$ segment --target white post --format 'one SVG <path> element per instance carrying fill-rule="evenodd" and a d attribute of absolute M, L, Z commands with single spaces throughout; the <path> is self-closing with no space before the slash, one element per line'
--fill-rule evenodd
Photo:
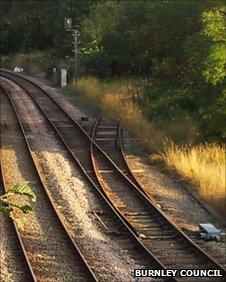
<path fill-rule="evenodd" d="M 61 86 L 62 88 L 66 86 L 67 84 L 67 70 L 65 69 L 61 69 Z"/>

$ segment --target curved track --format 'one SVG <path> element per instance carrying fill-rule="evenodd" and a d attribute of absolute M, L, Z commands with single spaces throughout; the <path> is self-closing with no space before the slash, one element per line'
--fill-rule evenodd
<path fill-rule="evenodd" d="M 138 240 L 142 242 L 150 252 L 163 268 L 172 268 L 176 269 L 183 268 L 207 268 L 220 269 L 225 275 L 225 271 L 216 261 L 193 242 L 164 215 L 131 180 L 131 179 L 122 172 L 100 148 L 63 109 L 58 103 L 38 86 L 21 78 L 15 77 L 14 75 L 4 74 L 4 76 L 9 76 L 18 83 L 26 84 L 25 88 L 34 88 L 32 95 L 35 100 L 40 106 L 44 108 L 47 115 L 51 116 L 51 120 L 57 128 L 60 134 L 67 140 L 67 144 L 73 154 L 80 162 L 86 174 L 92 181 L 98 189 L 102 188 L 106 197 L 112 201 L 120 217 L 124 222 L 128 226 L 137 234 Z M 89 155 L 87 144 L 91 145 L 91 156 Z M 76 132 L 77 138 L 71 139 Z M 95 130 L 93 130 L 93 138 L 95 138 Z M 92 165 L 90 161 L 91 157 Z"/>
<path fill-rule="evenodd" d="M 123 148 L 122 134 L 122 130 L 120 121 L 110 122 L 105 120 L 102 116 L 102 112 L 100 112 L 96 119 L 96 120 L 92 129 L 91 136 L 95 141 L 111 159 L 117 166 L 135 185 L 145 194 L 150 197 L 143 188 L 139 181 L 130 168 L 125 156 Z"/>
<path fill-rule="evenodd" d="M 104 213 L 94 212 L 97 217 L 107 230 L 107 233 L 111 233 L 115 236 L 119 236 L 118 238 L 122 241 L 122 245 L 129 251 L 132 258 L 139 263 L 136 265 L 142 265 L 147 268 L 166 269 L 161 263 L 142 243 L 136 235 L 124 221 L 122 217 L 117 212 L 112 204 L 107 199 L 100 189 L 100 185 L 95 183 L 99 182 L 95 178 L 95 174 L 92 168 L 92 164 L 89 151 L 89 142 L 85 143 L 81 135 L 81 129 L 83 131 L 61 108 L 48 94 L 35 84 L 18 76 L 14 77 L 14 75 L 8 74 L 3 76 L 19 85 L 36 104 L 38 107 L 62 141 L 68 151 L 85 176 L 97 192 L 98 196 L 102 199 L 105 211 Z M 85 153 L 88 160 L 85 158 L 81 158 L 81 154 Z M 172 282 L 177 280 L 172 278 Z M 73 137 L 77 135 L 77 139 Z M 89 166 L 90 170 L 86 170 Z M 84 130 L 84 134 L 86 134 Z"/>
<path fill-rule="evenodd" d="M 135 186 L 130 180 L 134 181 L 132 173 L 128 173 L 128 177 L 124 177 L 122 171 L 111 162 L 107 157 L 100 153 L 97 147 L 93 147 L 93 164 L 98 178 L 103 188 L 109 196 L 115 202 L 118 207 L 119 212 L 123 214 L 127 220 L 143 239 L 144 243 L 167 268 L 179 269 L 184 268 L 198 269 L 215 268 L 220 269 L 225 275 L 225 270 L 211 257 L 197 245 L 185 234 L 172 223 L 147 197 L 142 191 L 139 186 Z M 115 138 L 112 138 L 115 133 L 112 131 L 113 125 L 105 123 L 105 127 L 101 122 L 100 115 L 92 131 L 92 139 L 99 143 L 99 145 L 104 146 L 105 150 L 109 152 L 113 149 L 111 144 L 115 142 Z M 127 171 L 126 166 L 122 158 L 119 162 L 118 156 L 111 154 L 113 158 L 119 164 Z M 102 131 L 97 131 L 99 125 Z"/>
<path fill-rule="evenodd" d="M 13 109 L 26 145 L 28 151 L 33 163 L 34 174 L 37 175 L 40 188 L 43 192 L 43 196 L 47 204 L 44 209 L 46 215 L 51 212 L 52 217 L 56 223 L 57 228 L 50 224 L 50 227 L 55 237 L 57 231 L 59 233 L 62 239 L 62 243 L 66 240 L 67 252 L 73 252 L 74 265 L 74 269 L 72 270 L 74 278 L 75 278 L 79 281 L 98 281 L 95 275 L 83 256 L 78 247 L 68 232 L 64 223 L 61 218 L 49 193 L 45 185 L 41 175 L 37 167 L 37 164 L 33 156 L 32 150 L 30 145 L 28 136 L 29 134 L 28 127 L 21 121 L 20 116 L 17 111 L 16 107 L 12 98 L 8 91 L 3 87 L 2 87 L 7 98 Z M 25 248 L 24 253 L 26 254 Z"/>
<path fill-rule="evenodd" d="M 136 176 L 134 172 L 140 173 L 143 171 L 135 170 L 131 169 L 124 152 L 123 146 L 122 135 L 122 131 L 121 124 L 119 120 L 114 120 L 110 121 L 104 118 L 101 111 L 99 112 L 92 129 L 91 134 L 92 138 L 94 138 L 96 142 L 111 159 L 130 180 L 155 204 L 158 205 L 158 203 L 155 198 L 152 198 L 150 194 L 147 194 L 145 190 L 142 186 L 139 180 Z M 208 253 L 213 254 L 213 258 L 221 265 L 225 265 L 225 258 L 216 251 L 218 250 L 212 250 L 209 244 L 201 239 L 194 233 L 188 235 L 190 239 L 200 247 L 204 249 Z M 220 216 L 210 209 L 192 193 L 189 191 L 187 191 L 190 196 L 194 199 L 197 204 L 209 214 L 214 217 L 215 216 L 225 225 L 225 220 L 217 216 Z"/>

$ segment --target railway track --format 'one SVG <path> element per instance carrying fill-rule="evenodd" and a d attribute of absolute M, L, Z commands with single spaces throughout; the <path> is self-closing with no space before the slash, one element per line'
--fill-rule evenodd
<path fill-rule="evenodd" d="M 6 89 L 2 87 L 4 91 L 5 98 L 13 109 L 14 113 L 14 119 L 16 119 L 25 143 L 26 144 L 27 154 L 31 161 L 33 173 L 36 179 L 32 181 L 33 185 L 37 188 L 36 191 L 38 194 L 38 200 L 40 203 L 39 213 L 42 209 L 43 217 L 47 223 L 41 228 L 49 228 L 44 230 L 49 242 L 49 246 L 38 247 L 34 244 L 29 243 L 29 241 L 26 236 L 22 236 L 22 240 L 18 232 L 21 244 L 28 246 L 23 248 L 23 250 L 30 268 L 34 281 L 41 281 L 43 273 L 40 272 L 40 269 L 45 269 L 47 262 L 46 260 L 38 259 L 38 257 L 34 258 L 38 253 L 42 253 L 42 257 L 46 252 L 49 257 L 53 256 L 54 263 L 57 263 L 54 259 L 58 252 L 64 250 L 59 256 L 59 259 L 61 255 L 62 264 L 59 266 L 67 267 L 68 273 L 68 277 L 62 277 L 62 279 L 67 279 L 67 281 L 98 281 L 95 275 L 67 230 L 65 225 L 60 216 L 48 191 L 40 174 L 29 143 L 29 137 L 30 132 L 26 123 L 24 124 L 16 108 L 15 103 Z M 54 275 L 60 276 L 59 269 L 54 269 L 54 265 L 50 273 L 50 280 L 54 278 Z M 37 252 L 33 256 L 33 263 L 29 263 L 29 255 L 26 253 L 32 253 Z M 41 226 L 41 220 L 40 215 L 36 215 L 39 219 Z M 56 237 L 60 245 L 57 246 Z M 54 250 L 55 244 L 58 249 Z M 59 248 L 61 244 L 62 248 Z M 68 259 L 68 265 L 66 264 Z M 35 212 L 37 210 L 36 206 Z"/>
<path fill-rule="evenodd" d="M 111 159 L 117 166 L 146 196 L 158 206 L 160 203 L 156 199 L 151 197 L 151 195 L 146 193 L 139 181 L 134 172 L 142 172 L 138 170 L 132 170 L 129 165 L 125 156 L 123 147 L 122 134 L 121 123 L 117 120 L 113 120 L 109 121 L 103 117 L 101 111 L 97 116 L 96 120 L 91 131 L 91 136 L 99 146 Z M 225 258 L 215 250 L 211 249 L 211 246 L 201 239 L 195 234 L 190 232 L 187 234 L 191 240 L 208 253 L 212 254 L 212 257 L 221 265 L 225 265 Z M 214 214 L 211 213 L 211 210 L 208 210 L 205 205 L 192 195 L 191 196 L 200 206 L 203 209 L 209 214 L 213 216 Z"/>
<path fill-rule="evenodd" d="M 11 219 L 5 218 L 5 219 L 4 223 L 10 234 L 11 240 L 14 242 L 12 243 L 18 246 L 16 249 L 16 257 L 22 260 L 22 269 L 23 267 L 21 278 L 27 281 L 37 281 L 36 277 L 32 268 L 30 261 L 28 257 L 22 240 L 20 234 L 16 225 Z M 0 160 L 0 191 L 1 195 L 5 194 L 7 192 L 4 177 L 4 175 L 1 158 Z M 14 250 L 15 252 L 15 248 L 14 246 Z"/>
<path fill-rule="evenodd" d="M 100 182 L 112 201 L 116 202 L 118 209 L 137 232 L 139 236 L 143 238 L 143 242 L 168 269 L 202 269 L 215 268 L 220 269 L 225 275 L 225 270 L 211 257 L 197 245 L 185 234 L 174 225 L 150 200 L 143 192 L 133 175 L 128 169 L 127 165 L 122 158 L 112 153 L 112 145 L 115 141 L 115 129 L 114 125 L 105 123 L 105 126 L 101 122 L 101 117 L 99 117 L 93 128 L 92 139 L 99 143 L 109 153 L 114 160 L 123 170 L 127 172 L 127 177 L 123 174 L 121 169 L 114 164 L 107 156 L 102 153 L 97 146 L 93 146 L 94 142 L 90 145 L 93 147 L 92 152 L 93 165 Z M 98 132 L 98 126 L 102 130 Z"/>
<path fill-rule="evenodd" d="M 23 82 L 23 87 L 27 88 L 31 92 L 34 99 L 40 107 L 45 108 L 45 112 L 59 132 L 65 139 L 68 147 L 74 156 L 81 164 L 85 173 L 98 189 L 102 189 L 108 199 L 114 204 L 118 214 L 125 224 L 130 227 L 133 232 L 136 232 L 138 240 L 142 242 L 158 262 L 161 262 L 162 267 L 175 269 L 184 268 L 201 268 L 205 269 L 207 268 L 220 269 L 225 275 L 225 271 L 217 262 L 194 243 L 165 216 L 146 196 L 111 160 L 99 147 L 64 110 L 57 102 L 40 88 L 22 78 L 4 74 L 4 76 L 9 76 L 19 84 L 22 84 L 21 79 Z M 76 134 L 77 138 L 70 138 Z M 90 146 L 91 152 L 87 151 Z"/>
<path fill-rule="evenodd" d="M 106 234 L 112 235 L 111 239 L 121 244 L 123 250 L 129 253 L 130 257 L 135 261 L 137 268 L 146 268 L 165 269 L 163 265 L 150 253 L 140 241 L 137 237 L 127 226 L 124 222 L 118 215 L 115 211 L 114 207 L 107 200 L 99 189 L 92 181 L 86 171 L 81 167 L 81 171 L 86 175 L 89 180 L 91 185 L 94 187 L 101 202 L 102 210 L 94 210 L 93 213 L 98 219 L 101 223 L 105 230 Z M 27 91 L 25 92 L 32 98 L 46 118 L 55 131 L 62 140 L 69 152 L 70 152 L 73 159 L 79 166 L 80 164 L 67 144 L 66 140 L 63 138 L 59 129 L 61 128 L 70 130 L 72 128 L 69 126 L 63 126 L 60 122 L 60 126 L 55 124 L 54 120 L 59 120 L 54 118 L 49 119 L 45 112 L 40 105 L 34 98 L 32 94 Z M 38 101 L 43 101 L 43 97 L 41 97 L 40 93 L 36 95 L 41 99 Z M 81 139 L 75 139 L 81 142 L 81 147 L 83 143 Z M 133 269 L 131 269 L 131 280 L 133 275 Z M 45 105 L 48 105 L 45 98 Z M 56 113 L 59 113 L 59 109 L 57 109 Z M 172 279 L 172 281 L 176 281 L 176 279 Z M 74 138 L 70 139 L 74 141 Z M 51 107 L 51 111 L 53 110 Z"/>
<path fill-rule="evenodd" d="M 120 121 L 109 121 L 103 118 L 101 111 L 98 115 L 91 131 L 91 136 L 99 146 L 111 159 L 124 174 L 147 196 L 150 197 L 143 188 L 139 181 L 133 172 L 130 168 L 125 156 L 123 148 L 122 134 L 122 130 Z"/>

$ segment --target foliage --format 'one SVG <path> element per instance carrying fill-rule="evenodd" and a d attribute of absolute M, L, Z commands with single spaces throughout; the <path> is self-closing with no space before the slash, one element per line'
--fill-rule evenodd
<path fill-rule="evenodd" d="M 226 54 L 225 31 L 225 8 L 222 1 L 175 1 L 112 1 L 100 2 L 92 8 L 89 16 L 83 22 L 83 39 L 85 63 L 89 73 L 103 77 L 136 74 L 148 78 L 143 90 L 145 96 L 138 102 L 144 114 L 153 122 L 163 117 L 167 119 L 183 121 L 183 116 L 193 116 L 200 125 L 199 139 L 221 142 L 225 139 L 225 127 L 223 121 L 226 117 L 221 102 L 225 101 L 224 96 Z"/>
<path fill-rule="evenodd" d="M 223 81 L 225 77 L 226 51 L 226 34 L 225 21 L 226 7 L 224 6 L 203 12 L 202 16 L 204 28 L 203 33 L 212 43 L 209 49 L 209 54 L 204 65 L 204 69 L 203 74 L 207 82 L 209 82 L 214 85 L 215 85 Z"/>
<path fill-rule="evenodd" d="M 10 199 L 11 196 L 20 195 L 30 199 L 32 202 L 36 202 L 37 197 L 30 187 L 26 184 L 17 184 L 5 194 L 0 196 L 0 212 L 8 216 L 14 220 L 19 228 L 23 229 L 24 225 L 23 215 L 25 215 L 33 211 L 33 208 L 28 204 L 21 205 L 17 204 L 16 204 L 11 200 Z"/>
<path fill-rule="evenodd" d="M 175 118 L 178 116 L 178 112 L 193 112 L 197 111 L 195 103 L 194 98 L 191 92 L 188 88 L 181 88 L 177 86 L 172 85 L 171 87 L 164 86 L 156 87 L 153 89 L 148 85 L 144 87 L 144 101 L 142 106 L 147 115 L 151 118 L 155 117 Z"/>
<path fill-rule="evenodd" d="M 146 81 L 143 88 L 143 97 L 137 102 L 142 112 L 152 123 L 163 117 L 183 122 L 185 118 L 192 116 L 198 123 L 200 139 L 215 142 L 223 142 L 225 138 L 225 127 L 223 123 L 226 115 L 223 105 L 225 101 L 225 65 L 226 61 L 225 22 L 226 9 L 223 0 L 195 0 L 147 1 L 143 0 L 127 1 L 55 0 L 53 6 L 52 1 L 1 1 L 2 10 L 1 25 L 1 54 L 8 56 L 15 60 L 17 52 L 26 54 L 29 59 L 23 58 L 22 63 L 31 74 L 37 71 L 49 74 L 53 66 L 60 66 L 67 67 L 71 78 L 73 74 L 73 58 L 71 33 L 64 30 L 64 17 L 71 17 L 75 26 L 79 28 L 81 32 L 79 40 L 79 75 L 97 76 L 100 80 L 124 77 L 139 78 Z M 4 57 L 1 63 L 5 66 L 7 61 Z"/>
<path fill-rule="evenodd" d="M 151 151 L 155 150 L 156 151 L 161 149 L 166 139 L 171 139 L 178 143 L 191 142 L 196 138 L 197 132 L 197 128 L 196 121 L 190 116 L 184 112 L 180 112 L 181 114 L 179 119 L 177 115 L 174 119 L 172 113 L 170 119 L 167 115 L 167 111 L 161 115 L 158 111 L 148 119 L 140 108 L 144 108 L 146 101 L 143 97 L 143 90 L 146 86 L 145 81 L 130 79 L 116 79 L 107 81 L 101 81 L 92 77 L 79 79 L 77 88 L 78 96 L 89 105 L 94 105 L 102 109 L 105 115 L 116 118 L 120 118 L 123 122 L 123 127 L 133 133 L 147 149 Z M 74 89 L 74 85 L 69 85 L 68 88 Z M 138 101 L 142 100 L 142 106 L 139 105 Z"/>
<path fill-rule="evenodd" d="M 79 26 L 82 19 L 88 12 L 91 3 L 96 1 L 86 0 L 67 0 L 43 1 L 39 0 L 21 1 L 9 1 L 3 0 L 1 3 L 1 19 L 0 23 L 2 28 L 1 35 L 1 47 L 0 52 L 5 55 L 14 52 L 31 52 L 35 50 L 44 50 L 53 49 L 55 56 L 62 57 L 68 54 L 71 54 L 71 37 L 70 33 L 67 34 L 64 29 L 64 17 L 72 17 L 74 23 Z"/>
<path fill-rule="evenodd" d="M 62 60 L 60 60 L 53 56 L 54 55 L 50 52 L 34 51 L 33 52 L 25 54 L 21 53 L 16 53 L 12 55 L 4 56 L 2 56 L 1 61 L 1 67 L 13 70 L 15 66 L 23 67 L 24 71 L 28 74 L 41 77 L 46 77 L 51 75 L 53 67 L 62 67 Z M 65 67 L 66 63 L 64 63 Z"/>
<path fill-rule="evenodd" d="M 226 195 L 225 194 L 225 151 L 223 147 L 214 145 L 204 144 L 197 146 L 192 147 L 190 146 L 178 146 L 172 143 L 169 143 L 165 145 L 164 151 L 162 155 L 166 163 L 173 168 L 177 170 L 180 174 L 189 179 L 195 184 L 196 188 L 195 192 L 199 194 L 201 198 L 216 208 L 216 210 L 224 216 L 226 215 L 225 212 Z"/>

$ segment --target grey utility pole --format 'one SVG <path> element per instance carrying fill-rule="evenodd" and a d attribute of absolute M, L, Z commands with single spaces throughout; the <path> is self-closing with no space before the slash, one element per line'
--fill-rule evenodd
<path fill-rule="evenodd" d="M 78 42 L 79 30 L 77 29 L 73 29 L 72 26 L 72 19 L 70 18 L 65 18 L 65 27 L 66 31 L 69 31 L 73 33 L 73 37 L 74 41 L 73 40 L 74 48 L 73 50 L 74 54 L 74 62 L 75 78 L 75 84 L 77 88 L 78 76 Z"/>
<path fill-rule="evenodd" d="M 77 88 L 78 74 L 78 37 L 79 33 L 77 29 L 73 29 L 74 39 L 74 55 L 75 71 L 75 84 Z"/>

